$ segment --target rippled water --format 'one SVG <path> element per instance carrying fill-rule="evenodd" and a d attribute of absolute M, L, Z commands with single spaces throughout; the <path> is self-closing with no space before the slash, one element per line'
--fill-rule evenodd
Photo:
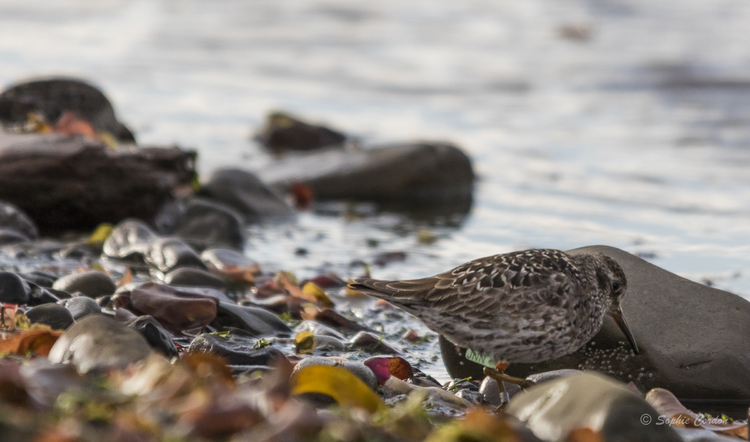
<path fill-rule="evenodd" d="M 0 1 L 0 84 L 42 74 L 65 74 L 85 77 L 101 86 L 112 99 L 121 118 L 132 127 L 141 143 L 174 143 L 199 149 L 201 173 L 226 165 L 256 168 L 268 160 L 248 137 L 269 110 L 279 108 L 344 129 L 369 142 L 448 138 L 468 150 L 480 177 L 473 212 L 459 228 L 431 227 L 440 237 L 435 245 L 418 245 L 414 234 L 420 227 L 394 214 L 355 221 L 304 213 L 294 226 L 255 226 L 249 253 L 268 265 L 313 274 L 319 266 L 347 274 L 351 260 L 370 259 L 381 251 L 407 250 L 407 260 L 372 270 L 376 278 L 426 276 L 475 257 L 529 247 L 571 248 L 591 244 L 608 244 L 641 254 L 658 265 L 696 280 L 710 279 L 718 286 L 750 297 L 750 49 L 746 39 L 750 2 L 705 0 L 671 3 L 642 0 L 410 1 L 154 1 Z M 582 29 L 589 39 L 563 38 L 564 27 Z M 307 258 L 294 255 L 298 246 L 309 250 Z M 379 247 L 367 247 L 368 239 L 378 239 Z"/>

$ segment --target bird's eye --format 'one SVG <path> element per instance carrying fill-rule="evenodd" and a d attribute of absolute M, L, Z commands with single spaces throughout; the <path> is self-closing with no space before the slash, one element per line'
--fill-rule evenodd
<path fill-rule="evenodd" d="M 613 291 L 617 292 L 618 291 L 620 290 L 620 284 L 618 282 L 614 282 L 612 286 Z"/>

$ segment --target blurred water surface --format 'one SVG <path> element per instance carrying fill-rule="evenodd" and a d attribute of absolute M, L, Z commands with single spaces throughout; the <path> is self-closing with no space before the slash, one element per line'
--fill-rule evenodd
<path fill-rule="evenodd" d="M 63 74 L 83 77 L 102 87 L 141 143 L 174 143 L 199 149 L 201 173 L 226 165 L 257 168 L 269 160 L 247 137 L 270 109 L 285 109 L 357 134 L 367 143 L 417 139 L 448 139 L 468 150 L 480 177 L 473 211 L 460 227 L 430 227 L 440 237 L 435 245 L 418 245 L 414 233 L 420 227 L 394 214 L 356 221 L 304 213 L 294 226 L 253 226 L 248 254 L 270 265 L 312 275 L 319 268 L 354 273 L 347 264 L 386 251 L 407 250 L 407 260 L 372 270 L 375 277 L 418 277 L 445 270 L 471 258 L 528 247 L 570 248 L 603 243 L 644 255 L 654 263 L 695 280 L 711 279 L 717 286 L 750 296 L 750 48 L 746 41 L 750 2 L 705 0 L 672 3 L 641 0 L 412 1 L 144 0 L 1 0 L 0 5 L 0 84 L 7 85 L 30 76 Z M 308 249 L 307 258 L 294 255 L 298 246 Z"/>

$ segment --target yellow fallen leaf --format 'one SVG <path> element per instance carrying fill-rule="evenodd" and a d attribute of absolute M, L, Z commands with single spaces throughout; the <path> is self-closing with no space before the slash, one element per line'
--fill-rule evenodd
<path fill-rule="evenodd" d="M 113 231 L 114 227 L 111 223 L 100 223 L 95 229 L 91 236 L 87 239 L 86 244 L 100 248 Z"/>
<path fill-rule="evenodd" d="M 324 394 L 334 399 L 340 407 L 353 407 L 365 409 L 372 414 L 385 409 L 385 405 L 378 395 L 374 392 L 356 376 L 343 368 L 332 366 L 310 366 L 299 370 L 291 379 L 292 386 L 291 395 L 298 395 L 309 393 L 317 393 Z"/>
<path fill-rule="evenodd" d="M 308 331 L 301 331 L 296 334 L 295 339 L 295 348 L 298 353 L 308 353 L 312 351 L 314 347 L 314 336 L 312 332 Z"/>
<path fill-rule="evenodd" d="M 334 304 L 321 288 L 316 284 L 312 282 L 307 282 L 302 289 L 302 293 L 307 296 L 311 297 L 317 301 L 317 302 L 326 307 L 333 307 Z"/>

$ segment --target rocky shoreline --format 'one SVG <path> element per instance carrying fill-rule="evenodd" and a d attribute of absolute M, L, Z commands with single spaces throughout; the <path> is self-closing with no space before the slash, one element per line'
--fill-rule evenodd
<path fill-rule="evenodd" d="M 247 222 L 286 222 L 317 200 L 352 200 L 437 207 L 449 213 L 467 214 L 471 204 L 474 175 L 469 157 L 450 143 L 408 143 L 364 149 L 345 134 L 282 114 L 272 114 L 257 138 L 280 158 L 258 175 L 232 167 L 197 182 L 193 154 L 177 148 L 138 147 L 131 132 L 115 118 L 111 105 L 99 90 L 77 79 L 55 79 L 25 83 L 0 93 L 0 186 L 0 294 L 2 330 L 0 372 L 0 439 L 11 441 L 337 440 L 658 441 L 747 439 L 749 353 L 742 348 L 750 319 L 750 304 L 738 296 L 680 278 L 622 250 L 598 245 L 570 252 L 596 251 L 610 255 L 623 266 L 630 284 L 624 307 L 643 354 L 633 355 L 615 325 L 606 322 L 599 335 L 575 354 L 543 364 L 511 366 L 507 372 L 536 382 L 525 392 L 506 384 L 507 397 L 448 341 L 440 342 L 446 366 L 454 380 L 444 385 L 419 370 L 418 355 L 438 336 L 408 330 L 387 337 L 375 322 L 397 322 L 405 315 L 386 303 L 370 300 L 346 288 L 346 280 L 363 269 L 340 275 L 323 273 L 304 281 L 245 252 Z M 354 303 L 365 315 L 353 315 Z"/>

